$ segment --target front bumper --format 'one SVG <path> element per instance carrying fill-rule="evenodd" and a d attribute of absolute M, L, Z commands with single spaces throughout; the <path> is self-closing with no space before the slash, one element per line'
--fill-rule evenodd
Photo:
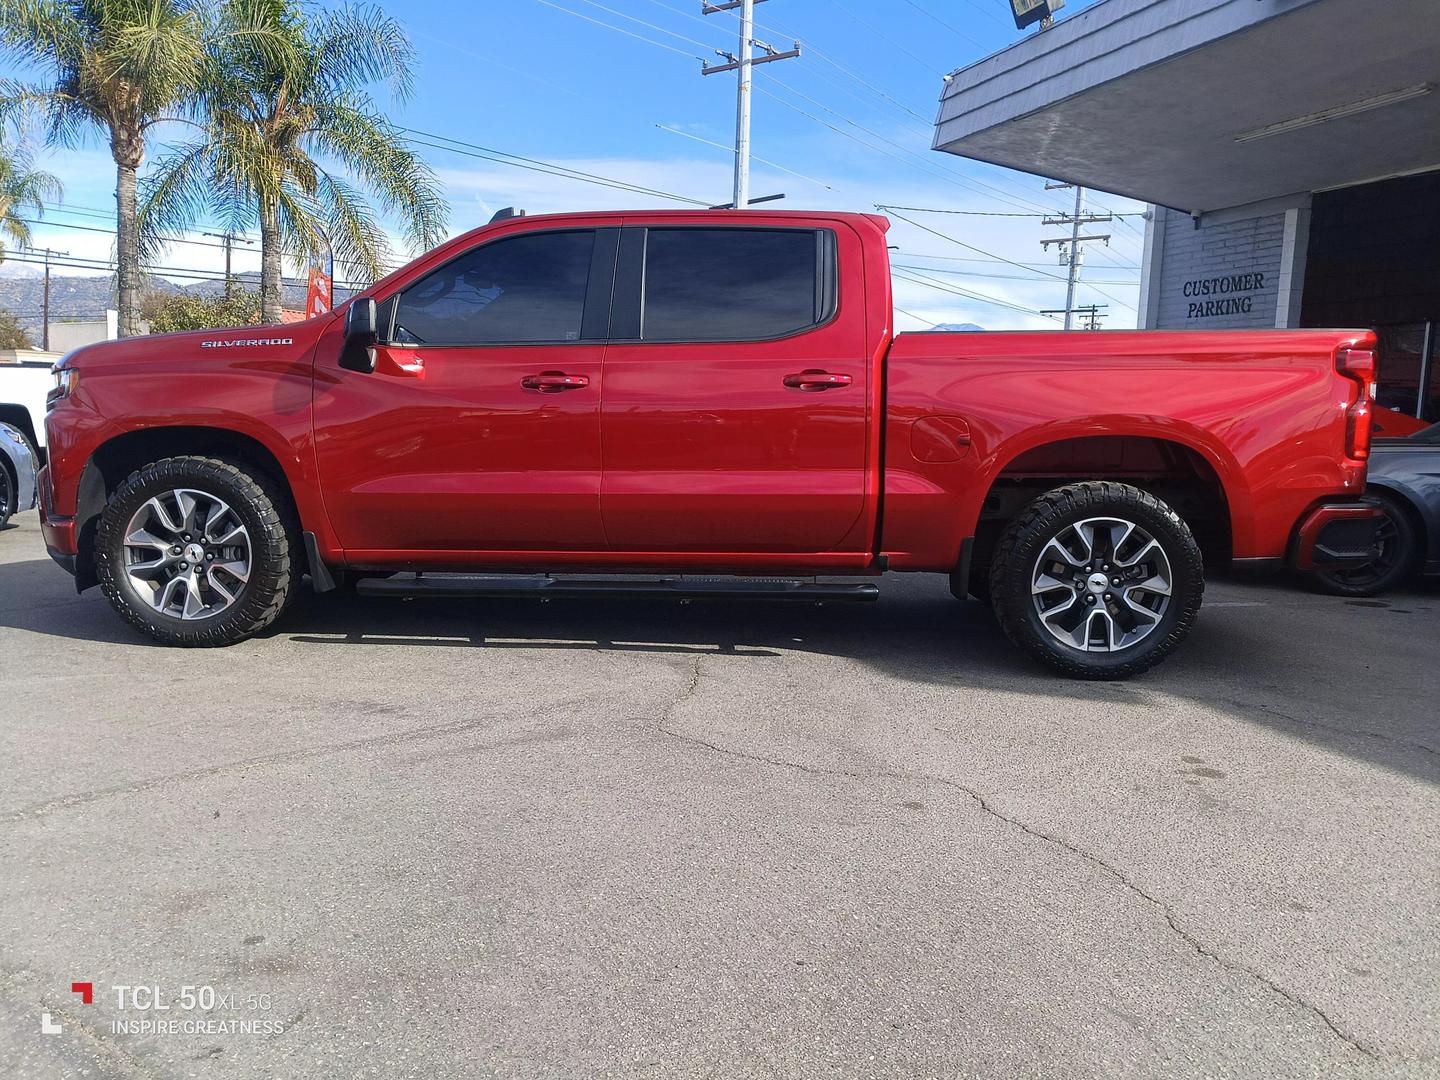
<path fill-rule="evenodd" d="M 1374 535 L 1385 514 L 1377 503 L 1358 500 L 1326 503 L 1312 509 L 1302 520 L 1298 528 L 1291 561 L 1297 569 L 1308 571 L 1334 570 L 1363 565 L 1376 559 L 1380 552 Z"/>
<path fill-rule="evenodd" d="M 49 466 L 40 469 L 37 485 L 41 512 L 41 529 L 48 553 L 53 560 L 73 576 L 76 572 L 77 565 L 78 545 L 74 518 L 57 517 L 53 510 L 53 493 L 51 489 Z"/>

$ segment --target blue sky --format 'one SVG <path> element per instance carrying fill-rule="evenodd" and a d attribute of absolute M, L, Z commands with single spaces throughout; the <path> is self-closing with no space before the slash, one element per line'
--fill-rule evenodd
<path fill-rule="evenodd" d="M 1069 193 L 1044 190 L 1043 180 L 930 151 L 931 127 L 944 74 L 1018 40 L 1005 0 L 769 0 L 756 6 L 757 37 L 783 50 L 799 39 L 804 56 L 756 68 L 752 195 L 786 192 L 780 207 L 870 210 L 878 203 L 967 213 L 903 213 L 981 253 L 897 219 L 892 230 L 900 329 L 967 320 L 989 327 L 1054 327 L 1032 311 L 1064 306 L 1063 270 L 1039 241 L 1058 232 L 1025 215 L 1066 204 Z M 735 47 L 739 22 L 729 14 L 700 15 L 700 0 L 494 0 L 460 4 L 415 0 L 382 5 L 405 24 L 419 57 L 413 96 L 386 106 L 397 125 L 494 150 L 707 202 L 730 198 L 735 91 L 733 74 L 700 75 L 700 60 Z M 686 204 L 539 172 L 449 149 L 420 146 L 445 186 L 454 233 L 482 224 L 496 208 L 514 204 L 532 212 Z M 108 258 L 109 236 L 68 226 L 107 227 L 102 214 L 113 205 L 113 165 L 98 138 L 87 150 L 47 153 L 44 164 L 66 183 L 66 203 L 36 229 L 36 242 L 92 258 Z M 1113 224 L 1113 247 L 1092 246 L 1080 302 L 1109 304 L 1109 327 L 1134 326 L 1142 220 L 1137 215 Z M 177 243 L 164 265 L 209 270 L 222 265 L 218 248 Z M 1096 204 L 1138 215 L 1134 202 L 1096 194 Z M 258 268 L 258 253 L 240 249 L 237 268 Z M 1093 0 L 1069 0 L 1066 16 L 1082 10 Z"/>

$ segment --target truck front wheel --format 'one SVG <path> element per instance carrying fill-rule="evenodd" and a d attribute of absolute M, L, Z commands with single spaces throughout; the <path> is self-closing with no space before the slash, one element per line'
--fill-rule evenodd
<path fill-rule="evenodd" d="M 1202 555 L 1188 527 L 1166 504 L 1138 488 L 1114 482 L 1095 481 L 1068 485 L 1043 494 L 1011 521 L 1000 538 L 990 568 L 990 593 L 997 619 L 1011 641 L 1037 659 L 1072 676 L 1093 679 L 1123 679 L 1156 665 L 1187 636 L 1198 614 L 1204 588 Z"/>
<path fill-rule="evenodd" d="M 155 462 L 132 474 L 107 502 L 99 523 L 95 544 L 97 576 L 107 600 L 123 618 L 161 643 L 183 646 L 218 646 L 236 643 L 264 629 L 279 616 L 295 591 L 298 577 L 298 532 L 288 502 L 267 478 L 222 460 L 200 457 L 174 457 Z"/>

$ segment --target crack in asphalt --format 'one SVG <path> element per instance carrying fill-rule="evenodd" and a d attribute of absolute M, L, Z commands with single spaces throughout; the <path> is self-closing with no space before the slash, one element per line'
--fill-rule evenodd
<path fill-rule="evenodd" d="M 13 1000 L 26 1002 L 33 1010 L 38 1022 L 38 1011 L 46 1011 L 60 1023 L 66 1034 L 75 1033 L 81 1036 L 100 1067 L 112 1075 L 123 1074 L 136 1080 L 159 1080 L 159 1075 L 127 1045 L 123 1042 L 106 1038 L 103 1028 L 94 1026 L 67 1004 L 55 1001 L 50 994 L 42 993 L 32 998 L 21 985 L 20 974 L 29 970 L 16 967 L 8 963 L 0 963 L 0 991 L 10 995 Z"/>
<path fill-rule="evenodd" d="M 1263 702 L 1247 703 L 1232 699 L 1221 703 L 1237 710 L 1253 707 L 1277 718 L 1298 726 L 1312 728 L 1336 734 L 1380 741 L 1401 749 L 1414 750 L 1431 755 L 1440 755 L 1440 749 L 1421 743 L 1398 738 L 1376 731 L 1343 727 L 1308 718 L 1296 716 Z"/>
<path fill-rule="evenodd" d="M 304 748 L 165 775 L 131 783 L 62 796 L 1 813 L 0 823 L 12 823 L 114 797 L 144 792 L 171 784 L 206 778 L 232 772 L 292 763 L 357 750 L 367 750 L 458 735 L 494 724 L 502 717 L 475 718 L 428 727 L 376 735 L 362 739 Z M 534 715 L 538 717 L 567 703 L 566 701 Z"/>
<path fill-rule="evenodd" d="M 804 763 L 726 747 L 697 736 L 677 731 L 670 727 L 681 707 L 697 695 L 702 681 L 701 656 L 693 659 L 691 677 L 688 684 L 666 709 L 658 725 L 660 734 L 727 756 L 816 776 L 866 780 L 890 780 L 902 782 L 930 782 L 951 788 L 966 795 L 981 811 L 1037 839 L 1058 847 L 1093 865 L 1155 909 L 1171 930 L 1201 956 L 1229 971 L 1248 976 L 1291 1004 L 1312 1014 L 1321 1021 L 1338 1040 L 1371 1060 L 1381 1060 L 1376 1051 L 1342 1029 L 1318 1006 L 1282 986 L 1269 977 L 1243 964 L 1230 960 L 1209 948 L 1178 922 L 1172 909 L 1165 901 L 1149 893 L 1123 872 L 1093 853 L 1063 838 L 1033 827 L 996 809 L 981 793 L 953 779 L 926 773 L 852 770 L 808 765 Z"/>

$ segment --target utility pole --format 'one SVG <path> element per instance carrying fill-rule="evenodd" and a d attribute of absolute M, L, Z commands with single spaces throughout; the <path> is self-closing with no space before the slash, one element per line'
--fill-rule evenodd
<path fill-rule="evenodd" d="M 741 210 L 749 205 L 749 179 L 753 66 L 760 64 L 801 56 L 800 44 L 796 42 L 791 50 L 783 52 L 753 37 L 754 21 L 753 13 L 754 5 L 766 0 L 727 0 L 721 3 L 702 2 L 702 16 L 739 9 L 740 31 L 738 55 L 721 50 L 715 51 L 728 62 L 714 65 L 702 61 L 702 76 L 733 70 L 737 71 L 737 117 L 736 122 L 733 206 Z M 757 58 L 754 54 L 755 47 L 764 53 Z"/>
<path fill-rule="evenodd" d="M 1070 312 L 1082 316 L 1083 320 L 1081 329 L 1093 331 L 1101 329 L 1101 320 L 1107 316 L 1104 310 L 1109 305 L 1099 304 L 1091 304 L 1065 309 L 1053 309 L 1040 311 L 1041 315 L 1061 315 Z"/>
<path fill-rule="evenodd" d="M 225 295 L 228 300 L 232 295 L 232 246 L 235 241 L 253 245 L 253 240 L 227 230 L 223 233 L 204 232 L 203 236 L 221 239 L 223 243 L 225 256 Z"/>
<path fill-rule="evenodd" d="M 1042 241 L 1042 248 L 1048 252 L 1051 243 L 1059 246 L 1060 263 L 1068 266 L 1066 304 L 1063 310 L 1065 330 L 1073 329 L 1073 315 L 1089 310 L 1090 316 L 1087 328 L 1092 329 L 1098 328 L 1098 317 L 1095 313 L 1095 304 L 1086 309 L 1075 307 L 1075 297 L 1083 260 L 1083 244 L 1090 242 L 1102 242 L 1109 246 L 1111 234 L 1081 235 L 1082 226 L 1113 221 L 1113 214 L 1089 214 L 1084 209 L 1085 188 L 1076 185 L 1074 209 L 1072 214 L 1047 215 L 1041 224 L 1050 227 L 1070 226 L 1069 238 L 1050 238 Z M 1070 189 L 1071 184 L 1047 184 L 1046 190 Z"/>
<path fill-rule="evenodd" d="M 43 249 L 30 249 L 36 253 L 43 254 L 44 260 L 44 268 L 42 302 L 42 351 L 49 352 L 50 302 L 51 267 L 50 260 L 52 255 L 61 256 L 69 256 L 69 251 L 56 251 L 47 247 Z"/>

